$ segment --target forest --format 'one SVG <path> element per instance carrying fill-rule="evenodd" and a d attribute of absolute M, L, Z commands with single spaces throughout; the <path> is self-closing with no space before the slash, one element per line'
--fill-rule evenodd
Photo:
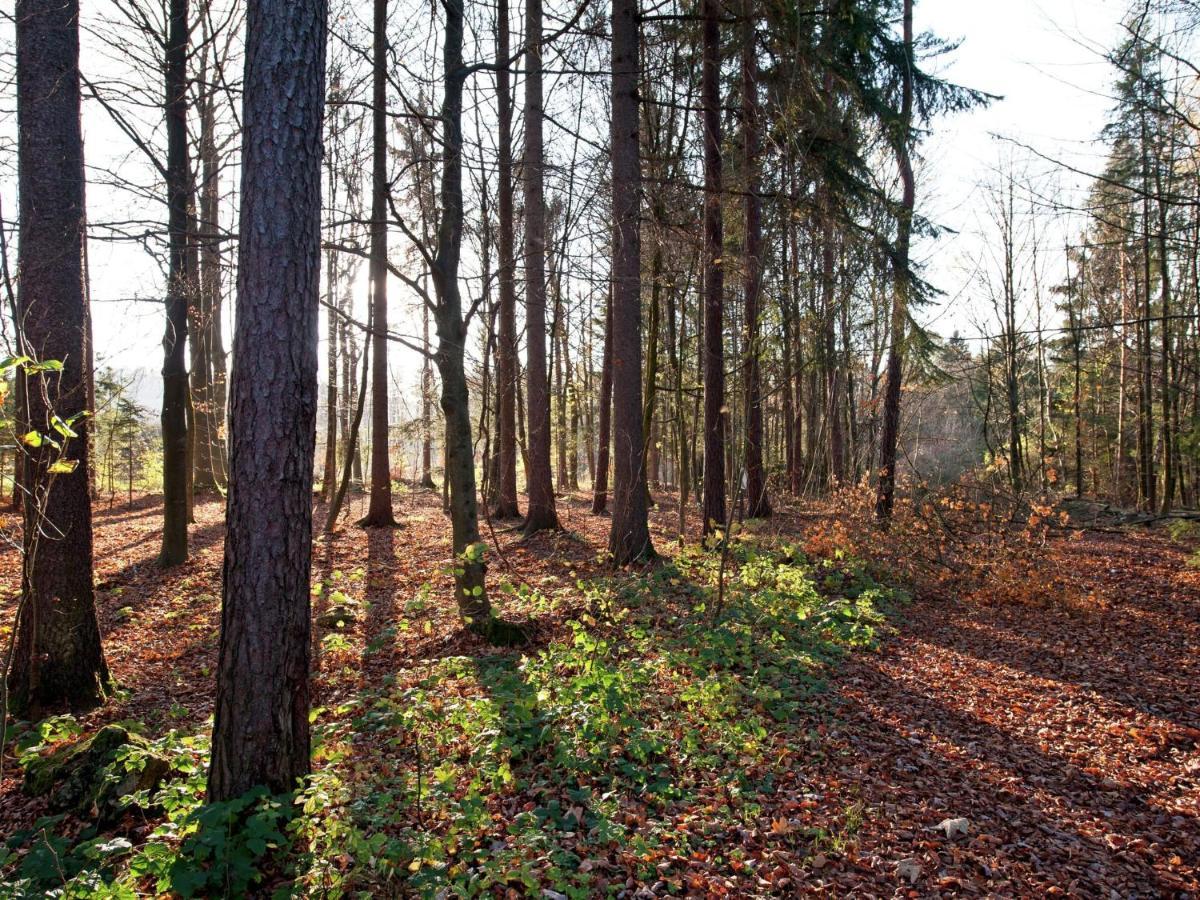
<path fill-rule="evenodd" d="M 0 898 L 281 897 L 1200 897 L 1200 4 L 1195 0 L 982 4 L 921 0 L 0 0 Z"/>

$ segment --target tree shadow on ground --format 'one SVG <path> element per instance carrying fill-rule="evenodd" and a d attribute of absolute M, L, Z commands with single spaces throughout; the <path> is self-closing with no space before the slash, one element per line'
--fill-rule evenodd
<path fill-rule="evenodd" d="M 494 708 L 500 723 L 496 744 L 506 750 L 516 792 L 531 796 L 536 794 L 540 805 L 546 806 L 550 800 L 556 800 L 565 820 L 573 818 L 576 829 L 587 821 L 589 805 L 575 775 L 563 771 L 561 764 L 566 755 L 557 738 L 561 725 L 546 712 L 535 688 L 529 683 L 520 667 L 521 657 L 510 654 L 473 657 L 476 678 Z"/>
<path fill-rule="evenodd" d="M 1186 802 L 1182 786 L 1124 784 L 1084 772 L 1065 757 L 1017 733 L 960 710 L 897 679 L 871 658 L 854 663 L 857 686 L 842 693 L 850 702 L 845 729 L 863 768 L 857 780 L 886 830 L 900 822 L 915 830 L 930 829 L 945 818 L 964 817 L 970 820 L 972 837 L 939 853 L 944 873 L 975 879 L 979 872 L 1016 864 L 1046 884 L 1070 885 L 1084 896 L 1101 884 L 1124 896 L 1141 896 L 1149 885 L 1155 896 L 1175 896 L 1181 885 L 1163 866 L 1174 853 L 1185 860 L 1200 856 L 1200 819 L 1177 808 Z M 1126 894 L 1121 885 L 1137 889 Z M 991 886 L 1003 890 L 1002 881 Z"/>
<path fill-rule="evenodd" d="M 225 524 L 223 520 L 200 527 L 194 527 L 189 531 L 188 542 L 189 559 L 182 565 L 173 569 L 164 569 L 158 565 L 159 551 L 157 544 L 152 552 L 108 574 L 96 586 L 98 590 L 107 590 L 117 587 L 129 587 L 140 578 L 152 576 L 156 573 L 161 577 L 171 578 L 174 573 L 186 573 L 190 565 L 196 562 L 198 552 L 224 540 Z M 139 541 L 130 546 L 135 546 L 145 541 Z M 155 534 L 156 545 L 160 536 Z"/>

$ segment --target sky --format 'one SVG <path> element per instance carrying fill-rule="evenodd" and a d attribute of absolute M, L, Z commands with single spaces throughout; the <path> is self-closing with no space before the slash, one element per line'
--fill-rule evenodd
<path fill-rule="evenodd" d="M 921 147 L 917 211 L 945 230 L 937 240 L 921 240 L 914 249 L 927 280 L 943 293 L 917 316 L 938 334 L 980 335 L 988 326 L 975 271 L 988 252 L 984 186 L 1006 155 L 1039 176 L 1056 168 L 1018 145 L 1026 145 L 1052 159 L 1068 159 L 1080 168 L 1094 170 L 1104 151 L 1097 138 L 1110 104 L 1107 94 L 1112 75 L 1102 55 L 1118 38 L 1118 21 L 1125 3 L 1100 0 L 916 0 L 915 26 L 962 44 L 936 67 L 945 78 L 1001 96 L 990 108 L 939 120 Z M 96 346 L 101 352 L 100 363 L 128 370 L 144 369 L 149 399 L 156 393 L 162 332 L 161 269 L 136 244 L 93 241 L 89 247 Z M 137 154 L 97 104 L 85 103 L 85 148 L 97 182 L 89 187 L 90 214 L 94 220 L 139 216 L 138 203 L 103 183 L 102 170 Z M 1086 178 L 1058 173 L 1051 175 L 1068 198 L 1084 186 Z M 0 191 L 6 217 L 15 213 L 14 188 L 6 172 Z M 84 67 L 100 65 L 85 47 Z M 1062 233 L 1073 226 L 1065 221 L 1055 225 Z M 397 282 L 394 296 L 406 293 Z"/>
<path fill-rule="evenodd" d="M 920 213 L 951 232 L 934 241 L 923 241 L 917 249 L 927 279 L 944 294 L 918 317 L 944 337 L 957 330 L 964 336 L 980 334 L 987 321 L 976 270 L 980 260 L 987 260 L 986 186 L 1007 157 L 1016 168 L 1055 187 L 1065 201 L 1077 200 L 1088 181 L 1045 160 L 1064 160 L 1080 170 L 1096 171 L 1106 152 L 1098 137 L 1112 103 L 1108 92 L 1114 75 L 1103 54 L 1120 39 L 1119 22 L 1125 3 L 1100 0 L 916 0 L 913 27 L 962 44 L 938 70 L 946 79 L 1000 96 L 989 108 L 942 119 L 920 149 L 924 158 L 917 201 Z M 1078 235 L 1079 221 L 1047 221 L 1047 246 L 1062 247 L 1064 237 Z M 1063 266 L 1051 262 L 1046 271 L 1053 280 L 1062 278 Z"/>

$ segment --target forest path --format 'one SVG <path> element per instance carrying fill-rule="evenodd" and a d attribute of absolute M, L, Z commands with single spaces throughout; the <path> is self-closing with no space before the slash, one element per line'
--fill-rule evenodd
<path fill-rule="evenodd" d="M 857 794 L 862 823 L 855 836 L 856 850 L 821 882 L 861 891 L 863 876 L 877 878 L 885 896 L 910 879 L 915 895 L 977 893 L 1025 896 L 1200 896 L 1200 573 L 1186 566 L 1180 550 L 1158 536 L 1091 533 L 1053 545 L 1065 575 L 1092 595 L 1084 606 L 1064 606 L 1047 596 L 1040 605 L 971 606 L 920 601 L 904 614 L 899 634 L 885 642 L 879 653 L 855 654 L 832 678 L 841 703 L 829 732 L 833 743 L 825 778 L 830 795 Z M 949 819 L 967 819 L 968 832 L 947 837 L 937 826 Z"/>

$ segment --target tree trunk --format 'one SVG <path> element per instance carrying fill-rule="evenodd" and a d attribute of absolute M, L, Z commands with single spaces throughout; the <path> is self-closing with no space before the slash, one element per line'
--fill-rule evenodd
<path fill-rule="evenodd" d="M 433 375 L 429 357 L 423 359 L 421 381 L 422 389 L 421 406 L 422 428 L 421 459 L 421 486 L 431 490 L 436 488 L 432 475 L 432 405 Z M 430 343 L 429 336 L 429 311 L 427 305 L 423 305 L 423 349 L 429 354 Z"/>
<path fill-rule="evenodd" d="M 497 17 L 497 64 L 496 86 L 498 102 L 498 242 L 499 337 L 497 350 L 498 434 L 499 477 L 493 516 L 499 519 L 519 518 L 516 469 L 517 458 L 516 397 L 518 374 L 518 354 L 515 318 L 516 300 L 512 143 L 512 99 L 509 67 L 510 47 L 509 0 L 498 0 Z"/>
<path fill-rule="evenodd" d="M 167 183 L 169 262 L 166 303 L 166 327 L 164 335 L 163 395 L 161 417 L 163 449 L 164 523 L 159 563 L 168 567 L 182 564 L 188 557 L 189 481 L 190 471 L 188 413 L 188 375 L 186 361 L 189 297 L 194 285 L 194 272 L 190 271 L 188 212 L 190 177 L 187 130 L 188 0 L 170 0 L 169 32 L 166 51 L 166 81 Z"/>
<path fill-rule="evenodd" d="M 326 251 L 326 329 L 327 333 L 326 364 L 327 372 L 325 449 L 322 480 L 322 498 L 328 503 L 332 502 L 337 491 L 339 415 L 338 410 L 338 350 L 340 321 L 337 294 L 338 288 L 337 251 L 331 248 Z M 337 209 L 338 193 L 339 141 L 337 137 L 337 119 L 335 115 L 329 127 L 330 139 L 324 157 L 326 183 L 328 191 L 327 208 L 331 210 Z M 336 79 L 329 89 L 330 96 L 327 105 L 331 107 L 340 100 L 340 87 Z"/>
<path fill-rule="evenodd" d="M 704 396 L 703 532 L 706 537 L 724 526 L 726 515 L 725 463 L 724 459 L 726 423 L 723 340 L 723 252 L 720 80 L 720 0 L 703 0 L 702 109 L 704 160 L 704 332 L 703 372 Z"/>
<path fill-rule="evenodd" d="M 613 379 L 612 365 L 613 353 L 613 298 L 611 289 L 606 307 L 604 345 L 600 384 L 597 460 L 593 489 L 592 513 L 598 515 L 604 513 L 607 505 L 608 475 L 610 456 Z"/>
<path fill-rule="evenodd" d="M 309 698 L 312 489 L 317 397 L 317 334 L 320 263 L 321 171 L 327 7 L 323 0 L 251 0 L 247 7 L 243 117 L 242 178 L 235 347 L 240 348 L 231 386 L 230 476 L 224 566 L 222 619 L 208 800 L 230 800 L 261 784 L 274 793 L 294 791 L 310 767 Z"/>
<path fill-rule="evenodd" d="M 614 460 L 613 508 L 609 544 L 614 564 L 619 566 L 650 557 L 654 553 L 648 530 L 642 402 L 640 231 L 639 214 L 640 190 L 639 123 L 638 103 L 639 49 L 637 0 L 614 0 L 612 8 L 612 107 L 611 128 L 613 236 L 612 285 L 612 361 Z"/>
<path fill-rule="evenodd" d="M 458 276 L 464 216 L 462 190 L 462 104 L 464 69 L 462 50 L 463 36 L 463 0 L 447 0 L 444 54 L 444 98 L 441 112 L 444 150 L 441 195 L 442 216 L 438 228 L 433 274 L 437 300 L 435 315 L 438 344 L 436 358 L 441 378 L 441 404 L 445 419 L 446 478 L 456 585 L 455 596 L 461 617 L 469 627 L 501 643 L 512 634 L 493 617 L 484 584 L 486 567 L 483 560 L 485 547 L 479 539 L 476 484 L 467 383 L 463 366 L 467 325 L 463 320 Z"/>
<path fill-rule="evenodd" d="M 542 529 L 559 529 L 551 472 L 550 400 L 546 364 L 546 212 L 544 198 L 543 96 L 542 73 L 542 0 L 526 0 L 526 63 L 524 176 L 527 369 L 527 403 L 529 467 L 527 471 L 528 508 L 524 528 L 526 537 Z"/>
<path fill-rule="evenodd" d="M 744 205 L 745 222 L 744 345 L 744 374 L 746 398 L 745 454 L 747 517 L 762 518 L 771 515 L 763 459 L 763 420 L 760 375 L 760 358 L 762 351 L 759 331 L 758 310 L 762 289 L 762 201 L 759 195 L 760 116 L 758 97 L 758 71 L 755 22 L 750 2 L 746 2 L 742 54 L 742 72 L 743 150 L 747 183 Z"/>
<path fill-rule="evenodd" d="M 215 39 L 210 30 L 212 0 L 203 0 L 201 29 L 207 52 L 212 52 L 212 75 L 200 78 L 205 83 L 200 95 L 200 126 L 199 147 L 201 168 L 200 207 L 201 242 L 199 267 L 203 300 L 206 359 L 210 374 L 208 399 L 211 428 L 208 453 L 217 486 L 222 487 L 227 480 L 226 399 L 227 371 L 222 325 L 223 299 L 220 218 L 220 177 L 222 162 L 217 140 L 216 96 L 218 79 L 223 78 L 222 63 L 215 51 L 207 49 Z"/>
<path fill-rule="evenodd" d="M 392 509 L 391 471 L 389 455 L 389 430 L 387 268 L 387 207 L 388 185 L 387 167 L 386 52 L 387 0 L 374 0 L 372 139 L 373 148 L 371 234 L 369 267 L 371 302 L 374 326 L 372 336 L 372 401 L 371 480 L 368 512 L 359 524 L 366 527 L 393 527 L 397 524 Z"/>
<path fill-rule="evenodd" d="M 58 438 L 50 417 L 71 420 L 88 409 L 87 347 L 90 342 L 85 283 L 85 184 L 80 109 L 78 3 L 73 0 L 20 0 L 16 6 L 19 197 L 19 345 L 38 360 L 62 362 L 60 373 L 18 373 L 23 433 L 32 430 Z M 101 704 L 110 685 L 96 614 L 93 583 L 93 541 L 90 490 L 90 425 L 81 418 L 74 427 L 78 436 L 66 440 L 63 456 L 75 469 L 58 475 L 50 470 L 59 456 L 47 442 L 16 451 L 25 455 L 22 485 L 30 492 L 24 505 L 22 590 L 11 670 L 6 684 L 9 707 L 14 715 L 35 720 L 56 709 L 82 709 Z"/>
<path fill-rule="evenodd" d="M 875 513 L 878 520 L 886 526 L 890 524 L 894 503 L 897 449 L 900 417 L 901 382 L 903 371 L 903 356 L 910 285 L 909 272 L 909 253 L 915 197 L 915 180 L 910 155 L 911 126 L 913 110 L 913 0 L 904 0 L 903 15 L 904 48 L 907 62 L 902 74 L 903 79 L 900 130 L 893 144 L 903 184 L 902 202 L 897 218 L 897 236 L 895 260 L 895 286 L 891 313 L 890 340 L 883 410 L 880 469 Z"/>
<path fill-rule="evenodd" d="M 1161 506 L 1162 515 L 1169 512 L 1175 500 L 1176 488 L 1176 473 L 1174 443 L 1172 429 L 1172 411 L 1173 399 L 1176 389 L 1171 370 L 1171 304 L 1170 263 L 1167 246 L 1168 224 L 1168 212 L 1162 177 L 1162 165 L 1156 161 L 1155 170 L 1156 203 L 1158 224 L 1157 242 L 1160 260 L 1161 370 L 1162 432 L 1164 484 Z"/>

